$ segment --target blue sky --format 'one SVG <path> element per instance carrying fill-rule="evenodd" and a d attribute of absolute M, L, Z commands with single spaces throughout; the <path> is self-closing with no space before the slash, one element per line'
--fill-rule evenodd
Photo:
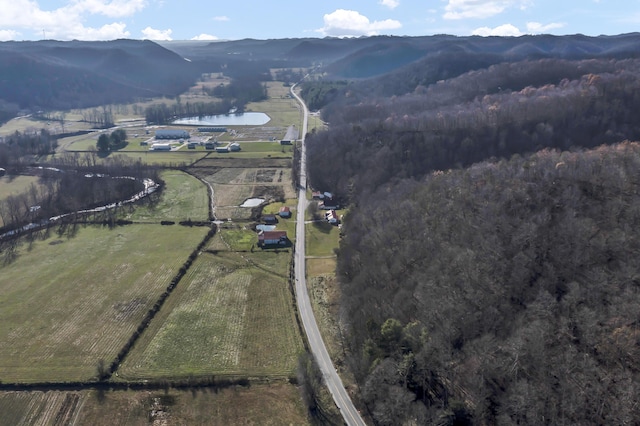
<path fill-rule="evenodd" d="M 640 27 L 640 0 L 341 0 L 224 0 L 0 0 L 0 41 L 52 39 L 63 40 L 109 40 L 119 38 L 162 40 L 219 40 L 318 37 L 332 36 L 395 35 L 419 36 L 436 34 L 513 36 L 544 33 L 557 34 L 611 35 L 638 31 Z"/>

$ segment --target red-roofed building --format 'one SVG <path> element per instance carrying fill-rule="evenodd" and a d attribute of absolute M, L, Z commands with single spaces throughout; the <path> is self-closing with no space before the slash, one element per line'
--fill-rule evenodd
<path fill-rule="evenodd" d="M 279 209 L 279 216 L 283 218 L 290 218 L 291 216 L 291 212 L 289 207 L 285 206 L 284 206 Z"/>
<path fill-rule="evenodd" d="M 288 239 L 286 231 L 261 231 L 258 235 L 259 240 L 258 245 L 261 246 L 277 245 L 284 246 L 288 245 L 290 243 Z"/>

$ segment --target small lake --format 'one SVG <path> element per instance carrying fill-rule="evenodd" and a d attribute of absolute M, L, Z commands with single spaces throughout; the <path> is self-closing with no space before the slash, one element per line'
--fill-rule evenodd
<path fill-rule="evenodd" d="M 224 114 L 199 117 L 192 117 L 175 120 L 172 124 L 181 125 L 210 126 L 225 126 L 262 125 L 270 121 L 270 117 L 266 114 L 261 112 L 246 112 L 239 114 Z"/>
<path fill-rule="evenodd" d="M 265 200 L 261 198 L 249 198 L 244 201 L 240 206 L 241 207 L 256 207 L 263 203 Z"/>

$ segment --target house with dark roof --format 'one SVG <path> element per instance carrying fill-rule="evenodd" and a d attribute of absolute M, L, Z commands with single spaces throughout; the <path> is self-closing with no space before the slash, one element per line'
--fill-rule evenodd
<path fill-rule="evenodd" d="M 262 215 L 262 221 L 266 224 L 270 225 L 277 224 L 278 222 L 278 220 L 276 216 L 272 214 Z"/>

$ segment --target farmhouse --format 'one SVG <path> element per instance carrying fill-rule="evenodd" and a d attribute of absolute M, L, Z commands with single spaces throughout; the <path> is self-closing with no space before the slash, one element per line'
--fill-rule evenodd
<path fill-rule="evenodd" d="M 282 218 L 290 218 L 291 216 L 291 212 L 289 207 L 285 206 L 284 206 L 280 208 L 279 211 L 278 215 Z"/>
<path fill-rule="evenodd" d="M 188 131 L 184 130 L 166 129 L 161 130 L 156 130 L 155 135 L 155 139 L 189 139 L 190 135 Z"/>
<path fill-rule="evenodd" d="M 333 225 L 338 225 L 339 223 L 339 219 L 337 214 L 335 210 L 331 210 L 328 212 L 326 212 L 325 217 L 328 223 L 332 224 Z"/>
<path fill-rule="evenodd" d="M 259 241 L 258 242 L 258 246 L 267 246 L 272 245 L 285 246 L 289 244 L 289 242 L 286 231 L 261 231 L 258 236 Z"/>

